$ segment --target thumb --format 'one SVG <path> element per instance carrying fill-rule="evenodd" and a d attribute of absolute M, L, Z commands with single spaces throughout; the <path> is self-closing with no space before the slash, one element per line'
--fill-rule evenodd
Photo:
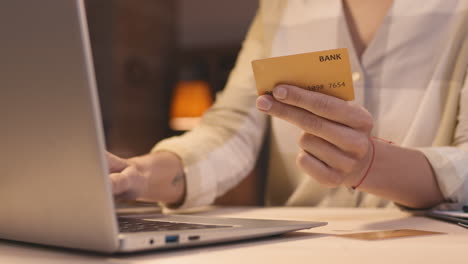
<path fill-rule="evenodd" d="M 107 159 L 109 167 L 109 173 L 120 172 L 124 170 L 128 165 L 128 163 L 126 160 L 119 157 L 109 152 L 107 152 Z"/>

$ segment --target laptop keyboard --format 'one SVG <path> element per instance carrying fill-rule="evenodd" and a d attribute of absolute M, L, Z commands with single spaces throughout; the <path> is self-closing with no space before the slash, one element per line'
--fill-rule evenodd
<path fill-rule="evenodd" d="M 120 232 L 124 233 L 135 232 L 142 232 L 165 231 L 175 231 L 195 229 L 204 229 L 221 228 L 232 227 L 230 226 L 213 225 L 195 224 L 183 223 L 175 222 L 153 221 L 134 218 L 118 218 Z"/>

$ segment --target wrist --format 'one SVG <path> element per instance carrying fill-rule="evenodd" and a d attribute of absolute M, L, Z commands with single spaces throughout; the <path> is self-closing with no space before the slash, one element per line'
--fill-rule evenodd
<path fill-rule="evenodd" d="M 183 166 L 181 159 L 174 153 L 166 151 L 162 151 L 160 152 L 154 152 L 141 156 L 133 158 L 129 162 L 133 162 L 142 175 L 146 178 L 146 187 L 140 199 L 160 202 L 168 204 L 174 204 L 181 203 L 185 196 L 185 178 Z M 177 182 L 173 179 L 180 179 Z"/>
<path fill-rule="evenodd" d="M 359 188 L 360 190 L 367 189 L 368 185 L 374 185 L 376 180 L 377 182 L 383 169 L 385 171 L 389 169 L 387 159 L 387 153 L 389 148 L 393 150 L 396 146 L 394 142 L 383 139 L 376 137 L 371 136 L 369 139 L 369 148 L 367 160 L 367 166 L 364 166 L 363 170 L 352 180 L 352 185 L 347 186 L 352 189 L 356 189 Z M 382 169 L 382 163 L 386 165 Z"/>
<path fill-rule="evenodd" d="M 362 175 L 359 180 L 358 182 L 353 185 L 349 186 L 354 190 L 357 189 L 366 179 L 367 178 L 372 167 L 374 162 L 375 154 L 375 146 L 374 142 L 372 138 L 369 138 L 370 148 L 369 152 L 367 153 L 370 153 L 370 157 L 369 154 L 367 160 L 369 161 L 366 163 L 367 165 L 361 174 Z"/>

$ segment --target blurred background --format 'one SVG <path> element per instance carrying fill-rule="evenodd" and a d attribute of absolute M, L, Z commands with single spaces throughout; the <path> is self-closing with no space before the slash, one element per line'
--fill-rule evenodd
<path fill-rule="evenodd" d="M 200 116 L 213 101 L 217 92 L 223 88 L 229 73 L 233 66 L 242 41 L 255 14 L 258 3 L 253 0 L 86 0 L 86 6 L 106 136 L 108 150 L 122 157 L 129 157 L 146 153 L 160 140 L 167 137 L 180 134 L 192 128 L 198 121 Z"/>

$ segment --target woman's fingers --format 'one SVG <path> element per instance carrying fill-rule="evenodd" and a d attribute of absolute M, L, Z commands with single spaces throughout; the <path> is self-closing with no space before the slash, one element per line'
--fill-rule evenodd
<path fill-rule="evenodd" d="M 311 154 L 305 151 L 301 151 L 297 156 L 296 161 L 297 166 L 303 170 L 306 174 L 312 177 L 319 182 L 319 183 L 328 187 L 337 187 L 342 183 L 343 179 L 341 175 L 337 171 L 332 168 L 328 166 L 323 162 Z"/>
<path fill-rule="evenodd" d="M 359 157 L 364 156 L 367 152 L 368 139 L 362 132 L 345 125 L 324 118 L 299 107 L 287 104 L 277 101 L 270 95 L 262 95 L 257 100 L 257 107 L 261 110 L 273 116 L 280 118 L 293 124 L 307 133 L 317 136 L 331 143 L 346 152 L 349 152 Z M 270 106 L 265 109 L 264 106 Z"/>
<path fill-rule="evenodd" d="M 109 173 L 119 172 L 123 170 L 128 166 L 128 162 L 126 160 L 119 157 L 109 152 L 107 152 L 107 158 L 109 169 Z"/>
<path fill-rule="evenodd" d="M 279 101 L 289 105 L 304 109 L 316 115 L 356 129 L 366 131 L 373 127 L 373 122 L 372 117 L 368 111 L 359 105 L 331 96 L 316 92 L 311 91 L 288 85 L 280 85 L 274 88 L 273 93 L 274 98 Z"/>
<path fill-rule="evenodd" d="M 305 151 L 318 159 L 326 164 L 330 167 L 342 173 L 349 174 L 356 170 L 358 160 L 350 156 L 332 144 L 320 138 L 313 135 L 307 133 L 303 133 L 299 140 L 299 147 Z"/>
<path fill-rule="evenodd" d="M 113 195 L 121 199 L 127 199 L 132 200 L 137 198 L 142 192 L 145 186 L 145 180 L 142 174 L 138 170 L 135 166 L 129 164 L 123 171 L 115 173 L 110 173 L 110 178 L 112 183 Z"/>

